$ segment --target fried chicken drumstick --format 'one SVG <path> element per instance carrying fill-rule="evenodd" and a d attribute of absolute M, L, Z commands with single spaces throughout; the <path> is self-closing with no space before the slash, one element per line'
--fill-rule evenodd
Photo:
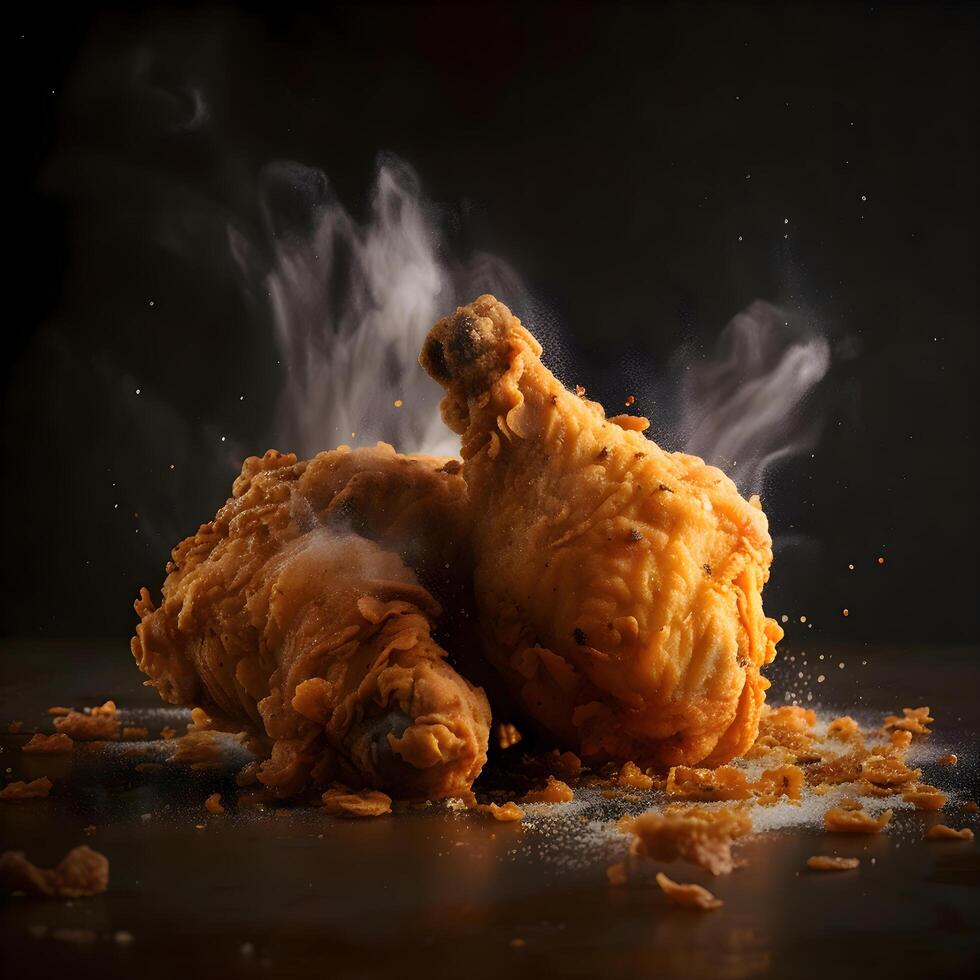
<path fill-rule="evenodd" d="M 645 765 L 720 764 L 745 751 L 754 741 L 767 682 L 759 672 L 773 658 L 782 630 L 763 614 L 761 595 L 773 555 L 765 516 L 757 497 L 743 499 L 730 479 L 695 456 L 665 452 L 643 435 L 647 420 L 628 416 L 606 419 L 602 406 L 567 390 L 540 361 L 541 347 L 508 308 L 491 296 L 484 296 L 433 326 L 419 358 L 425 370 L 446 389 L 442 417 L 462 438 L 463 471 L 473 513 L 474 585 L 485 651 L 524 709 L 553 739 L 591 759 L 632 760 Z"/>
<path fill-rule="evenodd" d="M 135 606 L 141 621 L 131 645 L 134 658 L 166 701 L 203 707 L 220 729 L 253 732 L 252 744 L 269 756 L 259 770 L 259 780 L 283 797 L 339 781 L 358 787 L 371 786 L 402 798 L 437 799 L 466 792 L 485 762 L 490 719 L 486 697 L 451 668 L 431 633 L 441 606 L 421 581 L 435 588 L 469 576 L 465 492 L 457 462 L 422 456 L 403 456 L 381 443 L 373 449 L 327 451 L 306 462 L 273 451 L 247 460 L 228 500 L 212 521 L 174 548 L 158 609 L 145 588 Z"/>

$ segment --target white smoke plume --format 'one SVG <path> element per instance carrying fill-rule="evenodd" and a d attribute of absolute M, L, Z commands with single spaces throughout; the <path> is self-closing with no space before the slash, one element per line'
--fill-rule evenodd
<path fill-rule="evenodd" d="M 458 453 L 458 437 L 443 426 L 437 409 L 441 393 L 418 366 L 418 352 L 432 323 L 482 292 L 495 292 L 517 306 L 526 305 L 527 293 L 515 273 L 503 261 L 480 254 L 464 266 L 447 258 L 433 209 L 424 201 L 416 174 L 404 163 L 388 155 L 380 163 L 366 219 L 359 223 L 335 197 L 323 172 L 294 163 L 277 163 L 265 169 L 260 208 L 269 242 L 252 241 L 234 227 L 229 232 L 232 251 L 255 300 L 266 303 L 280 354 L 283 379 L 273 442 L 306 456 L 342 443 L 366 445 L 383 438 L 404 452 Z"/>
<path fill-rule="evenodd" d="M 743 492 L 761 491 L 767 469 L 778 460 L 808 450 L 820 435 L 823 412 L 808 402 L 811 395 L 832 364 L 830 346 L 825 336 L 798 316 L 758 299 L 725 326 L 709 358 L 690 361 L 682 374 L 679 390 L 679 430 L 686 452 L 698 455 L 729 473 Z"/>

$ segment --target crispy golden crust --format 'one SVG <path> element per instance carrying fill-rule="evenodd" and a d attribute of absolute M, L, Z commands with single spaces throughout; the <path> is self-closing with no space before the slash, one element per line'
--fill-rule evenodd
<path fill-rule="evenodd" d="M 773 555 L 766 519 L 756 498 L 746 502 L 725 475 L 696 457 L 666 453 L 636 430 L 606 419 L 601 406 L 565 389 L 540 361 L 541 346 L 503 304 L 485 295 L 434 326 L 422 350 L 421 364 L 448 391 L 441 406 L 445 422 L 462 436 L 462 456 L 474 514 L 475 587 L 486 653 L 530 716 L 554 738 L 591 759 L 633 760 L 641 765 L 718 764 L 743 753 L 753 742 L 767 685 L 759 669 L 772 659 L 782 630 L 762 613 L 761 594 Z"/>
<path fill-rule="evenodd" d="M 341 779 L 354 786 L 370 786 L 412 798 L 439 798 L 466 792 L 485 761 L 490 719 L 486 698 L 445 663 L 445 652 L 430 635 L 441 606 L 418 577 L 440 584 L 447 572 L 465 580 L 468 569 L 464 483 L 442 459 L 400 456 L 381 443 L 370 450 L 338 449 L 305 462 L 273 452 L 246 461 L 229 500 L 210 523 L 175 548 L 158 609 L 145 589 L 135 607 L 141 619 L 132 646 L 134 657 L 167 701 L 204 706 L 218 728 L 235 731 L 244 727 L 260 736 L 250 744 L 269 755 L 258 778 L 281 797 Z"/>

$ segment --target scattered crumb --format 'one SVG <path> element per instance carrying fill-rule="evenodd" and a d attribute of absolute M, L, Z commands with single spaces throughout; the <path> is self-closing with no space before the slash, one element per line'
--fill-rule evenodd
<path fill-rule="evenodd" d="M 162 764 L 158 763 L 139 763 L 134 768 L 135 772 L 146 773 L 159 771 L 164 768 Z"/>
<path fill-rule="evenodd" d="M 22 751 L 28 754 L 61 754 L 70 753 L 74 747 L 74 743 L 71 737 L 64 733 L 49 735 L 37 733 L 23 746 Z"/>
<path fill-rule="evenodd" d="M 610 885 L 618 886 L 626 884 L 628 880 L 627 868 L 625 862 L 617 862 L 608 866 L 606 870 L 607 879 Z"/>
<path fill-rule="evenodd" d="M 149 732 L 147 728 L 140 726 L 124 726 L 122 732 L 122 738 L 129 740 L 140 740 L 148 738 Z"/>
<path fill-rule="evenodd" d="M 872 817 L 861 808 L 846 808 L 842 800 L 842 805 L 828 810 L 824 816 L 824 824 L 827 831 L 834 832 L 863 833 L 876 833 L 881 831 L 889 822 L 893 814 L 891 809 L 886 810 L 876 818 Z"/>
<path fill-rule="evenodd" d="M 938 764 L 949 766 L 956 766 L 958 761 L 957 755 L 953 753 L 948 753 L 941 756 L 936 760 Z"/>
<path fill-rule="evenodd" d="M 79 741 L 88 741 L 104 739 L 113 739 L 118 735 L 119 723 L 115 702 L 108 700 L 101 706 L 93 707 L 83 712 L 71 711 L 66 715 L 55 718 L 54 725 L 57 730 L 66 734 Z"/>
<path fill-rule="evenodd" d="M 54 869 L 42 869 L 29 862 L 22 852 L 10 851 L 0 854 L 0 882 L 5 891 L 23 891 L 31 895 L 39 896 L 72 898 L 96 895 L 107 890 L 109 879 L 109 863 L 107 857 L 83 845 L 72 849 Z"/>
<path fill-rule="evenodd" d="M 208 797 L 205 802 L 205 807 L 211 814 L 221 814 L 225 813 L 225 808 L 221 802 L 221 794 L 216 792 Z"/>
<path fill-rule="evenodd" d="M 712 910 L 721 907 L 723 903 L 702 886 L 695 884 L 680 884 L 670 879 L 663 872 L 657 872 L 656 880 L 661 889 L 673 903 L 683 907 L 704 910 Z"/>
<path fill-rule="evenodd" d="M 493 803 L 485 805 L 480 805 L 477 809 L 491 814 L 496 821 L 507 822 L 519 821 L 523 819 L 524 813 L 516 803 L 512 802 L 507 802 L 501 805 Z"/>
<path fill-rule="evenodd" d="M 117 945 L 130 945 L 134 940 L 133 934 L 125 930 L 119 930 L 114 933 L 113 940 Z"/>
<path fill-rule="evenodd" d="M 654 780 L 651 776 L 644 774 L 642 770 L 632 761 L 624 763 L 617 777 L 617 781 L 620 786 L 646 791 L 652 789 L 654 785 Z"/>
<path fill-rule="evenodd" d="M 969 828 L 964 828 L 957 830 L 943 824 L 936 824 L 929 829 L 925 836 L 925 839 L 932 840 L 972 840 L 974 837 L 974 832 Z"/>
<path fill-rule="evenodd" d="M 391 813 L 392 798 L 381 791 L 367 790 L 355 792 L 344 786 L 336 784 L 321 795 L 327 813 L 334 816 L 355 817 L 374 817 Z"/>
<path fill-rule="evenodd" d="M 894 715 L 890 715 L 885 718 L 883 727 L 907 731 L 912 734 L 928 735 L 932 731 L 926 726 L 936 720 L 928 714 L 930 710 L 928 706 L 924 706 L 915 709 L 907 708 L 902 709 L 904 717 L 900 718 Z"/>
<path fill-rule="evenodd" d="M 682 766 L 675 766 L 670 769 L 667 780 L 666 789 L 668 796 L 695 801 L 731 801 L 748 799 L 750 795 L 748 782 L 745 772 L 732 766 L 721 766 L 716 769 L 701 769 Z"/>
<path fill-rule="evenodd" d="M 23 721 L 19 720 L 13 720 L 8 723 L 7 728 L 8 733 L 15 734 L 19 733 L 23 725 Z"/>
<path fill-rule="evenodd" d="M 971 812 L 975 812 L 978 810 L 978 806 L 977 802 L 973 801 L 969 801 L 964 804 L 964 809 Z"/>
<path fill-rule="evenodd" d="M 60 706 L 52 706 L 47 709 L 47 714 L 54 716 L 64 716 L 72 713 L 73 709 L 68 707 Z"/>
<path fill-rule="evenodd" d="M 0 791 L 0 800 L 11 801 L 20 801 L 30 799 L 48 797 L 53 784 L 49 778 L 43 776 L 30 782 L 19 781 L 11 782 Z"/>
<path fill-rule="evenodd" d="M 752 823 L 750 816 L 744 811 L 726 808 L 714 809 L 673 805 L 663 812 L 649 811 L 634 818 L 625 817 L 618 823 L 621 830 L 634 835 L 630 853 L 663 861 L 671 861 L 679 857 L 696 864 L 717 875 L 730 873 L 736 865 L 731 853 L 732 844 L 737 839 L 751 833 Z"/>
<path fill-rule="evenodd" d="M 568 784 L 549 775 L 546 784 L 543 788 L 529 791 L 523 798 L 523 802 L 530 803 L 562 803 L 571 802 L 574 798 L 574 793 Z"/>
<path fill-rule="evenodd" d="M 88 836 L 90 836 L 96 832 L 97 828 L 95 824 L 90 824 L 83 828 L 83 832 Z"/>
<path fill-rule="evenodd" d="M 206 728 L 193 728 L 193 722 L 188 727 L 188 733 L 176 740 L 176 750 L 169 761 L 174 764 L 185 764 L 196 770 L 216 769 L 223 763 L 223 754 L 221 742 L 218 736 Z"/>
<path fill-rule="evenodd" d="M 509 943 L 510 947 L 515 948 L 522 948 L 526 946 L 526 943 L 524 939 L 519 937 L 514 937 L 516 938 L 511 939 Z"/>
<path fill-rule="evenodd" d="M 820 856 L 811 856 L 807 861 L 807 867 L 816 871 L 827 871 L 850 870 L 857 868 L 861 859 L 818 855 Z"/>
<path fill-rule="evenodd" d="M 170 726 L 164 726 L 160 731 L 160 738 L 164 740 L 170 740 L 176 737 L 177 733 L 175 729 Z"/>
<path fill-rule="evenodd" d="M 917 810 L 932 811 L 941 809 L 947 801 L 947 797 L 945 793 L 937 788 L 926 784 L 919 784 L 905 790 L 902 795 L 904 801 L 912 803 Z"/>

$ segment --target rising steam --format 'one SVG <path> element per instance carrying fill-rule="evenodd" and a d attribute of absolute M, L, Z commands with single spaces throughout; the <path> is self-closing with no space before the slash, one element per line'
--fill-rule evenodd
<path fill-rule="evenodd" d="M 807 413 L 808 398 L 830 368 L 830 347 L 827 339 L 795 315 L 758 299 L 726 325 L 709 358 L 691 361 L 684 372 L 679 394 L 680 428 L 686 450 L 728 471 L 743 492 L 759 492 L 768 467 L 781 458 L 805 451 L 816 442 L 822 422 L 822 412 Z"/>
<path fill-rule="evenodd" d="M 273 442 L 306 456 L 342 443 L 371 444 L 382 438 L 404 452 L 457 453 L 459 439 L 442 424 L 438 410 L 440 391 L 420 370 L 417 359 L 424 337 L 435 320 L 481 292 L 497 292 L 519 307 L 527 293 L 514 272 L 502 261 L 481 254 L 465 265 L 447 260 L 433 210 L 424 203 L 417 177 L 406 164 L 388 155 L 380 163 L 366 220 L 360 224 L 337 199 L 324 173 L 295 163 L 277 163 L 265 169 L 260 200 L 266 242 L 249 241 L 236 227 L 229 232 L 232 251 L 255 300 L 266 305 L 281 356 L 283 378 Z"/>

